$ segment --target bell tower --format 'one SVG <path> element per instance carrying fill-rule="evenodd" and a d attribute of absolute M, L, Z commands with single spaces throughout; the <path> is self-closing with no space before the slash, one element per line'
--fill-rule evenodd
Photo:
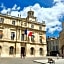
<path fill-rule="evenodd" d="M 27 12 L 28 17 L 34 17 L 34 10 L 33 12 L 30 8 L 30 11 Z"/>

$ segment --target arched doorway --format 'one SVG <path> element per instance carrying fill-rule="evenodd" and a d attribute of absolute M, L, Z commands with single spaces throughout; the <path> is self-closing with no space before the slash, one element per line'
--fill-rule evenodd
<path fill-rule="evenodd" d="M 34 55 L 35 51 L 33 47 L 31 47 L 30 52 L 31 50 L 30 54 L 33 55 Z"/>
<path fill-rule="evenodd" d="M 21 57 L 24 57 L 26 53 L 25 52 L 25 47 L 21 47 Z"/>
<path fill-rule="evenodd" d="M 43 49 L 41 47 L 39 50 L 40 53 L 38 54 L 42 55 L 43 53 Z"/>
<path fill-rule="evenodd" d="M 15 47 L 11 46 L 9 48 L 9 54 L 12 55 L 14 54 L 14 48 Z"/>

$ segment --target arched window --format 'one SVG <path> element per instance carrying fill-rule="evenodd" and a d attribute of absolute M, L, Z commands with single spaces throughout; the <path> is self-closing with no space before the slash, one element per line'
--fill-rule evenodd
<path fill-rule="evenodd" d="M 12 46 L 10 46 L 9 50 L 9 54 L 12 54 L 10 55 L 14 54 L 14 47 Z"/>
<path fill-rule="evenodd" d="M 1 56 L 2 47 L 0 45 L 0 54 Z"/>
<path fill-rule="evenodd" d="M 43 53 L 43 49 L 41 48 L 39 50 L 41 56 Z"/>
<path fill-rule="evenodd" d="M 34 49 L 35 48 L 31 47 L 31 55 L 34 55 Z"/>

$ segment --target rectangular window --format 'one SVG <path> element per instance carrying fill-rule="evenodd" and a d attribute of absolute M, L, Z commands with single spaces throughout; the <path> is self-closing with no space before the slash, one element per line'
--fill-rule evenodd
<path fill-rule="evenodd" d="M 11 40 L 14 40 L 15 36 L 15 32 L 11 32 Z"/>
<path fill-rule="evenodd" d="M 42 43 L 42 39 L 40 39 L 40 43 Z"/>
<path fill-rule="evenodd" d="M 42 36 L 40 36 L 40 43 L 42 43 Z"/>
<path fill-rule="evenodd" d="M 3 31 L 1 29 L 0 31 L 0 39 L 2 39 L 3 35 Z"/>
<path fill-rule="evenodd" d="M 24 34 L 21 35 L 21 40 L 24 41 Z"/>
<path fill-rule="evenodd" d="M 58 45 L 56 45 L 56 49 L 58 52 Z"/>
<path fill-rule="evenodd" d="M 24 26 L 27 26 L 27 23 L 25 21 Z"/>
<path fill-rule="evenodd" d="M 31 28 L 34 28 L 34 24 L 31 24 Z"/>
<path fill-rule="evenodd" d="M 39 26 L 39 30 L 42 30 L 42 26 Z"/>
<path fill-rule="evenodd" d="M 4 18 L 0 18 L 0 23 L 3 23 L 4 22 Z"/>
<path fill-rule="evenodd" d="M 15 21 L 12 21 L 12 25 L 15 25 Z"/>
<path fill-rule="evenodd" d="M 36 36 L 32 35 L 31 37 L 31 41 L 34 42 L 35 41 L 34 38 Z"/>
<path fill-rule="evenodd" d="M 53 46 L 53 50 L 55 51 L 55 46 Z"/>

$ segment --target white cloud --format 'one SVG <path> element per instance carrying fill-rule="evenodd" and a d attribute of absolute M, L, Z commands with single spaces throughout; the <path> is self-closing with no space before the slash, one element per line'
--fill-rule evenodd
<path fill-rule="evenodd" d="M 12 9 L 12 10 L 16 10 L 17 5 L 15 4 Z"/>
<path fill-rule="evenodd" d="M 20 10 L 20 6 L 19 8 L 16 4 L 12 7 L 12 10 Z"/>
<path fill-rule="evenodd" d="M 17 10 L 20 10 L 20 7 L 17 7 Z"/>
<path fill-rule="evenodd" d="M 64 2 L 64 0 L 54 0 L 54 2 Z"/>
<path fill-rule="evenodd" d="M 6 14 L 6 13 L 11 11 L 11 9 L 9 7 L 8 9 L 4 8 L 1 12 L 2 14 Z"/>
<path fill-rule="evenodd" d="M 57 26 L 59 27 L 53 27 L 55 28 L 50 27 L 49 32 L 49 33 L 53 34 L 53 32 L 57 30 L 57 31 L 61 31 L 61 27 Z"/>
<path fill-rule="evenodd" d="M 12 15 L 13 16 L 19 16 L 17 15 L 21 13 L 17 11 L 20 10 L 20 6 L 19 8 L 16 4 L 11 8 L 6 8 L 3 3 L 2 3 L 0 7 L 4 9 L 0 12 L 3 14 L 7 14 L 7 13 Z"/>
<path fill-rule="evenodd" d="M 22 15 L 20 16 L 25 18 L 27 16 L 27 12 L 31 9 L 30 8 L 34 11 L 34 14 L 37 18 L 39 22 L 45 21 L 46 25 L 46 29 L 49 29 L 48 32 L 53 34 L 55 30 L 60 31 L 61 31 L 62 28 L 60 27 L 61 23 L 59 20 L 60 17 L 61 19 L 63 12 L 64 14 L 64 4 L 60 1 L 62 0 L 54 0 L 54 2 L 57 2 L 53 7 L 49 8 L 39 7 L 41 6 L 37 3 L 33 6 L 24 7 L 24 9 L 19 12 L 17 11 L 21 8 L 16 5 L 16 4 L 11 8 L 5 9 L 5 8 L 0 12 L 6 11 L 4 12 L 12 10 L 11 11 L 11 15 L 15 16 L 19 16 L 17 15 L 20 14 Z M 54 28 L 51 27 L 55 26 L 54 27 Z"/>
<path fill-rule="evenodd" d="M 16 11 L 12 11 L 11 14 L 13 16 L 14 16 L 18 17 L 18 13 L 20 16 L 20 12 Z"/>

